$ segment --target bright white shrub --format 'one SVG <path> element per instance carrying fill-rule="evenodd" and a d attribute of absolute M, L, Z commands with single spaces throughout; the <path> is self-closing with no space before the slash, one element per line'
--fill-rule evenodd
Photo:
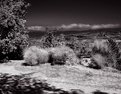
<path fill-rule="evenodd" d="M 49 56 L 48 52 L 45 50 L 35 46 L 31 46 L 30 48 L 25 49 L 24 54 L 24 59 L 26 64 L 31 65 L 36 65 L 48 62 Z"/>
<path fill-rule="evenodd" d="M 96 54 L 92 56 L 92 58 L 97 64 L 99 66 L 102 68 L 106 67 L 108 63 L 107 60 L 108 59 L 100 54 Z"/>
<path fill-rule="evenodd" d="M 101 67 L 111 67 L 118 68 L 119 64 L 120 66 L 120 60 L 119 62 L 120 58 L 120 55 L 118 46 L 115 40 L 114 40 L 110 38 L 106 38 L 108 39 L 103 40 L 105 39 L 98 39 L 94 40 L 94 42 L 92 46 L 92 56 L 94 61 Z"/>
<path fill-rule="evenodd" d="M 108 52 L 109 48 L 108 42 L 105 40 L 101 39 L 97 39 L 93 41 L 95 42 L 92 44 L 93 45 L 91 46 L 96 48 L 96 50 L 100 50 L 102 52 Z"/>
<path fill-rule="evenodd" d="M 72 49 L 66 46 L 58 46 L 60 47 L 49 48 L 48 51 L 51 55 L 52 53 L 52 59 L 54 60 L 53 63 L 64 63 L 68 65 L 72 65 L 80 63 L 79 62 L 79 60 L 76 55 Z M 58 61 L 60 62 L 55 62 Z"/>
<path fill-rule="evenodd" d="M 71 65 L 78 64 L 79 62 L 79 60 L 74 52 L 71 48 L 64 46 L 55 47 L 44 49 L 34 46 L 30 46 L 32 47 L 26 49 L 24 52 L 24 59 L 26 64 L 29 65 L 36 65 L 44 63 L 59 64 L 66 64 Z"/>

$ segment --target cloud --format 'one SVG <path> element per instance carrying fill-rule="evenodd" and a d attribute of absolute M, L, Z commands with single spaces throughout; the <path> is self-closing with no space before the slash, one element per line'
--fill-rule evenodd
<path fill-rule="evenodd" d="M 61 28 L 65 29 L 78 28 L 89 28 L 91 26 L 88 24 L 77 24 L 73 23 L 75 24 L 64 25 L 60 26 Z"/>
<path fill-rule="evenodd" d="M 81 29 L 85 28 L 86 29 L 94 29 L 107 28 L 113 28 L 121 26 L 118 24 L 104 24 L 96 25 L 82 24 L 70 24 L 68 25 L 61 25 L 60 28 L 67 29 L 80 28 Z"/>
<path fill-rule="evenodd" d="M 45 27 L 41 26 L 32 26 L 28 27 L 28 30 L 32 30 L 39 31 L 45 31 Z"/>
<path fill-rule="evenodd" d="M 77 24 L 76 23 L 67 25 L 64 24 L 60 26 L 50 26 L 49 28 L 53 30 L 56 28 L 56 29 L 61 30 L 61 29 L 64 30 L 79 30 L 77 31 L 81 30 L 79 31 L 84 30 L 92 29 L 92 30 L 96 29 L 107 28 L 111 28 L 120 27 L 120 25 L 118 24 L 98 24 L 100 25 L 96 24 L 98 25 L 83 24 Z M 43 31 L 47 30 L 46 29 L 46 27 L 42 26 L 32 26 L 28 27 L 28 30 Z"/>
<path fill-rule="evenodd" d="M 106 28 L 110 28 L 119 27 L 121 25 L 117 24 L 102 24 L 100 25 L 92 25 L 91 28 L 94 29 Z"/>

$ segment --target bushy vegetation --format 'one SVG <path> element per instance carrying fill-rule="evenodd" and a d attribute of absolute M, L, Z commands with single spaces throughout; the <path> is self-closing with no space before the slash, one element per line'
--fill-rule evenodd
<path fill-rule="evenodd" d="M 118 69 L 120 69 L 120 54 L 119 47 L 116 42 L 116 41 L 111 38 L 110 38 L 106 36 L 105 35 L 105 39 L 101 39 L 101 38 L 99 39 L 98 37 L 91 40 L 90 38 L 90 40 L 86 39 L 84 40 L 80 40 L 78 37 L 74 36 L 67 37 L 67 36 L 62 34 L 57 36 L 55 36 L 53 32 L 49 32 L 51 33 L 48 33 L 44 36 L 41 38 L 40 44 L 39 42 L 40 45 L 39 46 L 46 49 L 47 48 L 49 48 L 64 47 L 64 46 L 69 48 L 70 50 L 71 48 L 78 59 L 82 59 L 86 57 L 91 58 L 92 58 L 92 63 L 95 63 L 90 65 L 92 65 L 99 67 L 97 68 L 106 67 L 112 67 Z M 58 60 L 56 56 L 55 62 L 60 62 L 64 64 L 65 60 L 66 62 L 67 55 L 63 54 L 63 57 L 62 54 L 60 59 L 58 55 Z M 57 50 L 52 52 L 58 52 L 60 55 L 62 52 L 59 48 L 58 50 L 56 49 Z M 75 63 L 74 61 L 73 63 Z"/>
<path fill-rule="evenodd" d="M 95 39 L 93 44 L 92 51 L 92 56 L 94 60 L 95 61 L 102 67 L 112 67 L 117 69 L 120 65 L 120 55 L 118 46 L 114 40 L 110 38 L 107 38 L 107 40 L 99 39 Z"/>
<path fill-rule="evenodd" d="M 62 34 L 58 36 L 55 35 L 53 31 L 46 31 L 46 34 L 42 36 L 40 40 L 36 42 L 37 41 L 32 42 L 31 45 L 37 45 L 41 47 L 42 48 L 46 48 L 55 47 L 59 46 L 66 45 L 66 40 L 64 34 Z"/>
<path fill-rule="evenodd" d="M 45 63 L 47 63 L 49 59 L 49 54 L 46 50 L 35 46 L 30 46 L 32 47 L 26 48 L 24 51 L 24 55 L 23 53 L 25 62 L 27 65 L 37 65 Z"/>
<path fill-rule="evenodd" d="M 52 47 L 44 49 L 39 47 L 33 46 L 30 47 L 26 49 L 25 48 L 24 56 L 25 64 L 28 65 L 37 65 L 45 63 L 51 63 L 52 65 L 59 64 L 59 65 L 66 64 L 71 65 L 78 64 L 79 62 L 79 60 L 76 55 L 72 49 L 66 46 L 64 46 Z"/>
<path fill-rule="evenodd" d="M 87 57 L 91 57 L 91 52 L 90 41 L 88 40 L 84 41 L 82 40 L 78 40 L 80 39 L 74 36 L 69 36 L 71 37 L 67 38 L 66 35 L 62 34 L 56 36 L 54 33 L 55 32 L 49 31 L 43 36 L 42 36 L 40 40 L 34 40 L 30 41 L 31 45 L 29 46 L 37 45 L 35 46 L 40 46 L 42 48 L 59 47 L 57 46 L 66 46 L 72 49 L 73 49 L 74 53 L 77 53 L 75 54 L 79 57 L 77 58 L 85 57 L 83 56 Z"/>
<path fill-rule="evenodd" d="M 28 4 L 22 0 L 1 0 L 0 3 L 0 60 L 9 59 L 21 59 L 23 58 L 22 53 L 23 49 L 28 45 L 28 39 L 27 41 L 28 37 L 27 32 L 25 27 L 25 23 L 26 21 L 22 18 L 25 16 L 27 7 L 30 5 Z"/>
<path fill-rule="evenodd" d="M 51 56 L 51 63 L 54 64 L 63 64 L 72 65 L 79 64 L 79 59 L 78 58 L 72 49 L 66 46 L 59 46 L 57 47 L 49 48 L 48 50 Z"/>

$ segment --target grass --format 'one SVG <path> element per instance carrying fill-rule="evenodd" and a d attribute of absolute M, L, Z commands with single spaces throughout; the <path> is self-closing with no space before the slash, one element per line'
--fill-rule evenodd
<path fill-rule="evenodd" d="M 5 64 L 4 68 L 7 68 L 11 66 L 14 66 L 15 70 L 20 72 L 20 74 L 14 74 L 13 76 L 8 73 L 10 75 L 6 76 L 8 75 L 3 76 L 5 73 L 5 71 L 2 71 L 3 75 L 1 76 L 0 83 L 1 81 L 5 84 L 3 85 L 6 85 L 10 84 L 10 86 L 13 85 L 10 80 L 11 79 L 13 83 L 15 82 L 19 83 L 16 85 L 11 87 L 14 88 L 12 92 L 19 87 L 14 87 L 19 85 L 21 89 L 20 89 L 22 93 L 18 93 L 21 94 L 25 94 L 27 93 L 23 93 L 28 89 L 30 89 L 26 92 L 30 92 L 33 90 L 33 93 L 29 93 L 32 94 L 38 94 L 37 92 L 35 93 L 35 91 L 32 89 L 30 88 L 35 88 L 36 86 L 37 91 L 40 90 L 52 93 L 51 92 L 56 93 L 54 92 L 61 94 L 67 93 L 68 94 L 73 94 L 72 91 L 79 92 L 83 91 L 85 93 L 83 94 L 87 94 L 95 91 L 100 90 L 100 92 L 104 92 L 120 94 L 121 90 L 121 85 L 119 84 L 121 81 L 121 76 L 119 71 L 118 70 L 114 72 L 113 69 L 101 70 L 96 70 L 84 67 L 85 66 L 66 66 L 68 65 L 60 66 L 58 65 L 52 66 L 49 64 L 43 64 L 39 66 L 22 66 L 21 64 L 16 66 L 17 65 L 15 64 L 19 62 L 17 60 L 16 63 L 6 64 Z M 3 82 L 3 79 L 6 79 L 5 82 Z M 5 90 L 8 91 L 9 91 L 9 89 Z M 63 93 L 59 93 L 60 92 L 65 92 Z M 2 66 L 0 65 L 0 67 L 4 67 Z M 28 73 L 25 72 L 29 71 L 28 72 Z M 9 80 L 10 82 L 10 83 L 8 82 Z M 2 87 L 3 84 L 1 84 Z M 12 93 L 15 94 L 17 93 Z M 44 92 L 43 94 L 45 94 Z M 46 93 L 48 94 L 50 93 Z M 108 70 L 110 71 L 107 71 Z M 24 88 L 21 88 L 22 87 Z"/>

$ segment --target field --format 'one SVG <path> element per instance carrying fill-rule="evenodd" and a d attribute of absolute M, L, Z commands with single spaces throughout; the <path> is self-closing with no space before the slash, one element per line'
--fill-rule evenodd
<path fill-rule="evenodd" d="M 121 83 L 121 76 L 120 72 L 114 69 L 108 68 L 102 70 L 98 70 L 87 68 L 83 66 L 57 66 L 59 65 L 52 66 L 49 64 L 44 64 L 39 66 L 35 66 L 31 67 L 32 66 L 25 67 L 21 66 L 21 65 L 23 61 L 12 61 L 9 63 L 0 65 L 0 72 L 2 73 L 6 73 L 10 75 L 17 75 L 19 76 L 23 74 L 32 79 L 32 78 L 38 80 L 46 82 L 48 85 L 48 87 L 54 87 L 58 90 L 50 89 L 46 89 L 44 86 L 43 91 L 44 93 L 41 94 L 65 94 L 66 91 L 67 94 L 120 94 L 121 90 L 121 85 L 118 83 Z M 31 92 L 33 90 L 31 89 L 27 92 Z M 28 89 L 30 84 L 28 82 Z M 26 89 L 27 89 L 27 87 L 23 87 Z M 76 93 L 71 93 L 73 92 L 78 92 Z M 10 85 L 12 84 L 9 81 Z M 3 84 L 6 85 L 7 85 L 7 83 Z M 9 87 L 7 90 L 9 91 Z M 93 93 L 95 92 L 97 92 L 99 93 Z M 103 93 L 100 93 L 98 92 L 102 92 Z M 10 78 L 9 76 L 8 80 Z M 21 78 L 24 79 L 24 78 L 25 77 Z M 13 80 L 16 81 L 16 79 Z M 63 92 L 64 92 L 64 93 L 60 93 Z M 35 93 L 38 94 L 40 93 Z M 26 84 L 27 86 L 27 83 Z"/>

